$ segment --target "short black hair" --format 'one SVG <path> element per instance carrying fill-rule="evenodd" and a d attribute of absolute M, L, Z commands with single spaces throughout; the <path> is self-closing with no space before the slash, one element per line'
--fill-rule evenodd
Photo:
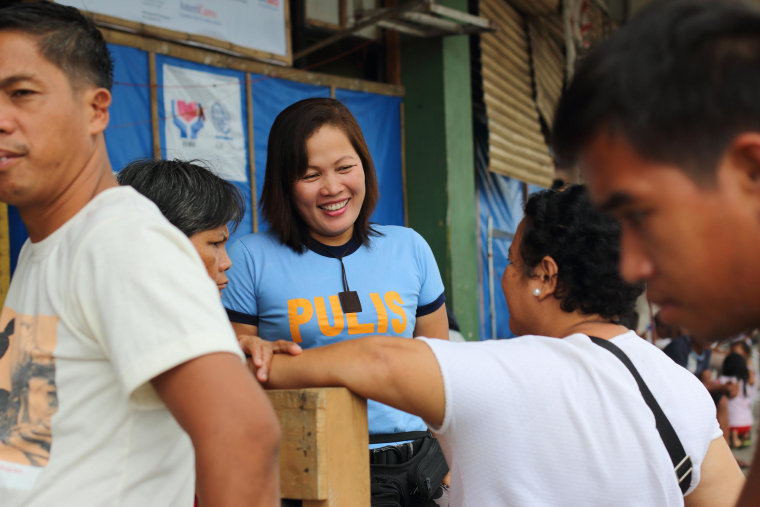
<path fill-rule="evenodd" d="M 197 233 L 216 228 L 229 223 L 233 231 L 245 215 L 245 204 L 243 196 L 233 184 L 217 176 L 197 161 L 176 160 L 138 160 L 132 162 L 116 175 L 120 185 L 129 185 L 155 203 L 166 218 L 176 227 L 189 237 Z"/>
<path fill-rule="evenodd" d="M 760 9 L 736 1 L 675 0 L 654 2 L 595 48 L 579 64 L 572 80 L 558 103 L 551 145 L 559 166 L 569 167 L 576 163 L 579 153 L 604 129 L 621 136 L 644 158 L 678 166 L 697 182 L 712 183 L 718 162 L 736 135 L 746 131 L 760 132 L 760 101 L 757 96 L 760 89 Z"/>
<path fill-rule="evenodd" d="M 617 322 L 634 312 L 636 299 L 644 290 L 643 284 L 628 284 L 622 280 L 618 268 L 620 253 L 620 226 L 615 220 L 594 209 L 584 185 L 570 185 L 561 190 L 545 190 L 532 195 L 524 206 L 523 234 L 519 249 L 523 270 L 527 276 L 535 276 L 534 269 L 546 255 L 552 257 L 558 266 L 557 284 L 554 296 L 559 299 L 561 309 L 566 312 L 580 311 L 589 315 L 597 314 Z"/>
<path fill-rule="evenodd" d="M 292 104 L 278 114 L 269 133 L 265 175 L 260 204 L 263 216 L 282 242 L 297 252 L 303 252 L 310 238 L 308 227 L 297 211 L 293 198 L 293 189 L 296 181 L 305 174 L 308 167 L 306 144 L 309 138 L 325 125 L 336 127 L 345 133 L 362 163 L 365 179 L 365 195 L 360 212 L 354 224 L 354 237 L 367 246 L 371 235 L 380 235 L 371 226 L 369 221 L 379 198 L 379 190 L 372 158 L 358 123 L 346 106 L 336 99 L 326 98 L 308 98 Z"/>
<path fill-rule="evenodd" d="M 0 8 L 0 31 L 17 31 L 35 37 L 41 54 L 65 73 L 74 87 L 83 82 L 111 90 L 113 82 L 113 63 L 106 44 L 101 34 L 92 21 L 83 15 L 75 8 L 47 1 L 13 3 Z"/>

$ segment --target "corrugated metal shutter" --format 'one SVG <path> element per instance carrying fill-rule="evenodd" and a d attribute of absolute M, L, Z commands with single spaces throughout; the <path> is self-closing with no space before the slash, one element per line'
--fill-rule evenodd
<path fill-rule="evenodd" d="M 527 24 L 532 48 L 534 76 L 536 91 L 536 103 L 540 114 L 550 128 L 553 124 L 553 115 L 562 91 L 565 72 L 565 63 L 563 51 L 563 28 L 560 16 L 543 16 L 541 17 L 527 17 Z"/>
<path fill-rule="evenodd" d="M 481 34 L 482 71 L 484 96 L 487 111 L 489 134 L 489 170 L 515 178 L 525 182 L 549 187 L 554 176 L 554 168 L 540 124 L 539 115 L 534 97 L 528 27 L 521 13 L 503 0 L 480 0 L 480 15 L 492 21 L 497 26 L 497 32 Z M 542 78 L 538 88 L 554 90 L 554 82 Z M 547 91 L 542 91 L 539 95 L 545 97 L 549 96 Z M 541 58 L 549 60 L 545 56 L 543 49 Z M 562 67 L 560 58 L 560 73 Z"/>

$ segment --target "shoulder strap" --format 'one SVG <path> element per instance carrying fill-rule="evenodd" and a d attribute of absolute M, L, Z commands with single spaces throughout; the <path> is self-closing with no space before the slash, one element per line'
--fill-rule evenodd
<path fill-rule="evenodd" d="M 604 348 L 615 355 L 627 368 L 633 376 L 646 403 L 654 415 L 657 429 L 674 466 L 675 474 L 683 494 L 689 489 L 692 478 L 692 461 L 686 453 L 676 432 L 630 359 L 621 349 L 610 341 L 591 336 L 590 338 L 595 344 Z"/>

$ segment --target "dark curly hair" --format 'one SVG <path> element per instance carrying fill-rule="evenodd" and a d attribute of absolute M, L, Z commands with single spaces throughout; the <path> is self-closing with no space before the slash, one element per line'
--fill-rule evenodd
<path fill-rule="evenodd" d="M 519 250 L 525 274 L 530 277 L 535 277 L 535 268 L 546 255 L 552 257 L 558 266 L 557 284 L 554 296 L 561 301 L 560 308 L 566 312 L 580 311 L 589 315 L 597 314 L 619 323 L 620 317 L 633 313 L 636 299 L 643 291 L 643 284 L 628 284 L 621 279 L 618 269 L 620 250 L 620 227 L 616 221 L 594 209 L 584 186 L 572 185 L 560 190 L 546 190 L 532 195 L 526 203 L 523 235 Z"/>

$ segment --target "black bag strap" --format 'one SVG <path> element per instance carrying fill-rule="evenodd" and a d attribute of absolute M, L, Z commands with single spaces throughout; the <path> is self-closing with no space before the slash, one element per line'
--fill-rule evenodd
<path fill-rule="evenodd" d="M 597 345 L 611 352 L 626 366 L 633 376 L 646 403 L 654 414 L 657 429 L 671 459 L 681 491 L 685 494 L 689 488 L 692 480 L 692 461 L 685 451 L 679 438 L 671 424 L 637 370 L 626 354 L 617 346 L 610 341 L 596 337 L 590 336 L 591 340 Z"/>
<path fill-rule="evenodd" d="M 369 443 L 373 444 L 392 443 L 410 440 L 416 440 L 431 435 L 430 431 L 412 431 L 406 432 L 384 434 L 373 434 L 369 436 Z"/>

